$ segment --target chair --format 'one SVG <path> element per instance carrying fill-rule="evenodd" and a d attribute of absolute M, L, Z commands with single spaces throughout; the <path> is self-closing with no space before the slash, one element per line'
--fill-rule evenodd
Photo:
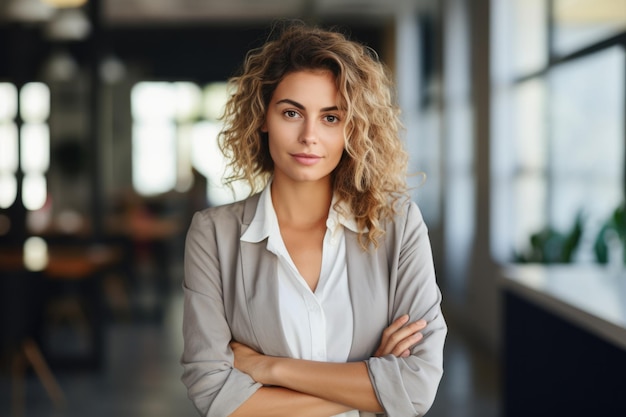
<path fill-rule="evenodd" d="M 0 311 L 0 325 L 1 333 L 0 344 L 3 353 L 8 354 L 11 363 L 12 405 L 12 414 L 17 417 L 24 414 L 26 397 L 25 382 L 28 366 L 32 367 L 54 405 L 58 408 L 63 408 L 66 402 L 64 394 L 60 386 L 42 354 L 36 339 L 37 328 L 41 325 L 44 293 L 42 274 L 23 270 L 7 270 L 0 264 Z"/>

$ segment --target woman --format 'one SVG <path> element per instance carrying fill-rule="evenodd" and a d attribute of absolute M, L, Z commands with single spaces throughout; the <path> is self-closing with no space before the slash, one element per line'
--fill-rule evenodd
<path fill-rule="evenodd" d="M 233 179 L 246 179 L 256 193 L 244 201 L 196 213 L 186 240 L 183 378 L 191 399 L 202 416 L 371 416 L 379 414 L 395 417 L 423 415 L 432 404 L 442 373 L 442 351 L 447 328 L 442 316 L 426 226 L 416 205 L 408 200 L 405 175 L 407 157 L 398 134 L 400 124 L 387 73 L 373 52 L 337 33 L 293 24 L 272 41 L 247 55 L 242 74 L 232 80 L 233 93 L 225 109 L 225 127 L 220 137 L 222 150 L 232 161 Z"/>

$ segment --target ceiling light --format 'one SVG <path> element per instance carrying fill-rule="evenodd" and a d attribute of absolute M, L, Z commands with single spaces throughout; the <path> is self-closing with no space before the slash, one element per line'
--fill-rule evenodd
<path fill-rule="evenodd" d="M 43 74 L 46 80 L 51 81 L 56 81 L 65 82 L 73 80 L 77 76 L 79 68 L 78 64 L 74 58 L 66 50 L 59 50 L 54 52 L 53 52 L 44 65 L 43 70 Z"/>
<path fill-rule="evenodd" d="M 100 67 L 100 75 L 103 81 L 109 84 L 114 84 L 120 81 L 125 77 L 126 73 L 126 66 L 120 59 L 113 55 L 109 55 L 101 62 Z"/>
<path fill-rule="evenodd" d="M 39 0 L 11 0 L 6 7 L 6 15 L 13 20 L 25 22 L 39 22 L 46 21 L 51 18 L 54 10 L 50 5 L 43 3 Z"/>
<path fill-rule="evenodd" d="M 87 0 L 42 0 L 43 2 L 48 4 L 56 8 L 66 8 L 79 7 L 87 3 Z"/>
<path fill-rule="evenodd" d="M 55 40 L 61 40 L 76 41 L 85 39 L 89 34 L 91 30 L 91 23 L 83 11 L 77 8 L 70 8 L 58 10 L 52 19 L 47 24 L 45 28 L 45 34 L 48 39 Z"/>

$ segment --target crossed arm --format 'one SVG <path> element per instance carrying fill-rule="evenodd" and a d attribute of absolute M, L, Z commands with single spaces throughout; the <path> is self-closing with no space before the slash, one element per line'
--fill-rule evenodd
<path fill-rule="evenodd" d="M 231 347 L 235 356 L 234 366 L 265 386 L 259 389 L 233 413 L 230 417 L 242 417 L 252 415 L 259 417 L 268 416 L 276 417 L 293 415 L 293 410 L 297 408 L 299 416 L 331 416 L 354 409 L 373 412 L 384 412 L 375 394 L 365 362 L 336 363 L 267 356 L 259 353 L 245 345 L 232 341 Z M 409 349 L 422 339 L 421 331 L 427 326 L 424 320 L 408 323 L 408 315 L 404 315 L 393 322 L 383 333 L 379 347 L 373 356 L 393 355 L 397 357 L 407 357 L 410 353 Z"/>

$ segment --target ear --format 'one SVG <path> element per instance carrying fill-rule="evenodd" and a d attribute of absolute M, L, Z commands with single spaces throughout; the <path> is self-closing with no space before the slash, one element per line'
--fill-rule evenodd
<path fill-rule="evenodd" d="M 260 129 L 261 132 L 266 133 L 268 132 L 267 123 L 265 120 L 264 122 Z"/>

